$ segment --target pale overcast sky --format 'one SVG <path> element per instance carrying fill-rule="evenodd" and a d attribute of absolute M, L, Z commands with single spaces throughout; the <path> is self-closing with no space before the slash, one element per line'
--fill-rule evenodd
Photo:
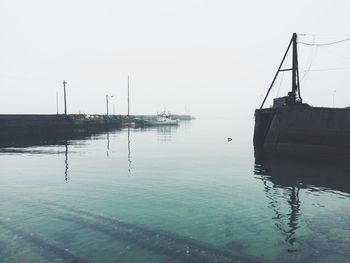
<path fill-rule="evenodd" d="M 310 42 L 325 42 L 350 37 L 350 1 L 324 0 L 257 0 L 253 1 L 215 0 L 131 0 L 125 1 L 106 0 L 0 0 L 0 113 L 56 113 L 56 92 L 59 92 L 60 111 L 63 111 L 63 95 L 61 81 L 68 80 L 68 113 L 105 113 L 105 93 L 116 96 L 111 101 L 111 111 L 114 103 L 117 113 L 126 113 L 127 75 L 131 80 L 131 113 L 153 114 L 165 108 L 176 113 L 188 112 L 197 116 L 210 115 L 226 115 L 243 119 L 252 117 L 255 108 L 259 106 L 267 90 L 293 32 L 313 34 L 317 37 L 307 36 L 301 39 Z M 300 45 L 300 70 L 313 69 L 342 68 L 342 70 L 310 72 L 302 81 L 302 94 L 305 101 L 315 105 L 332 106 L 334 96 L 336 106 L 350 106 L 350 41 L 341 45 L 324 48 L 308 48 Z M 283 95 L 290 86 L 286 75 L 287 83 L 282 84 L 279 94 Z M 276 96 L 279 82 L 271 94 Z"/>

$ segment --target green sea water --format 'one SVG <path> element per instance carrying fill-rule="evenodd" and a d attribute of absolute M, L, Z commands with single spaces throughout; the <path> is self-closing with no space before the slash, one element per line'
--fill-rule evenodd
<path fill-rule="evenodd" d="M 209 119 L 198 119 L 190 122 L 183 122 L 177 127 L 163 127 L 143 129 L 124 129 L 75 140 L 59 141 L 45 145 L 37 145 L 8 147 L 0 149 L 0 262 L 216 262 L 348 262 L 350 255 L 350 164 L 328 161 L 294 161 L 287 159 L 271 159 L 255 154 L 252 142 L 253 123 L 247 123 L 244 129 L 236 127 L 229 119 L 219 119 L 215 124 Z"/>

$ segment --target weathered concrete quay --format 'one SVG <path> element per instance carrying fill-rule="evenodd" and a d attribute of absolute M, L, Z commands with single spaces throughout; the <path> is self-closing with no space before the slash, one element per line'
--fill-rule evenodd
<path fill-rule="evenodd" d="M 121 127 L 121 118 L 116 116 L 92 115 L 82 115 L 78 114 L 76 115 L 0 115 L 0 137 L 3 139 L 7 137 L 20 136 L 27 136 L 65 134 L 101 131 L 113 128 L 117 128 Z"/>
<path fill-rule="evenodd" d="M 254 143 L 256 147 L 263 147 L 266 149 L 279 152 L 294 151 L 300 150 L 306 154 L 310 152 L 327 151 L 328 153 L 337 152 L 350 153 L 350 108 L 327 108 L 300 106 L 260 109 L 255 111 L 255 120 Z"/>
<path fill-rule="evenodd" d="M 157 115 L 94 115 L 72 114 L 67 115 L 63 114 L 48 115 L 30 114 L 10 114 L 8 115 L 0 115 L 0 140 L 5 141 L 14 138 L 30 139 L 34 137 L 45 138 L 51 138 L 57 136 L 69 136 L 79 134 L 92 134 L 98 132 L 103 132 L 121 128 L 126 126 L 143 127 L 148 120 L 156 119 Z M 172 115 L 172 117 L 181 120 L 190 120 L 194 118 L 189 115 Z"/>
<path fill-rule="evenodd" d="M 254 146 L 262 148 L 271 152 L 292 154 L 308 156 L 322 153 L 333 154 L 350 154 L 350 108 L 337 108 L 313 107 L 303 102 L 300 90 L 297 43 L 298 45 L 297 36 L 295 32 L 290 41 L 287 49 L 260 108 L 255 111 Z M 274 99 L 272 108 L 263 108 L 271 90 L 274 85 L 279 73 L 289 71 L 292 73 L 292 90 L 285 96 Z M 291 47 L 292 47 L 292 68 L 283 68 L 284 62 Z"/>

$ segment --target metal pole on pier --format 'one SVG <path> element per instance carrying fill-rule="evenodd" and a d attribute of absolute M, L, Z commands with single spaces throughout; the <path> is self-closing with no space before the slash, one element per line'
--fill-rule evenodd
<path fill-rule="evenodd" d="M 108 95 L 106 95 L 106 104 L 107 114 L 107 118 L 109 114 L 109 110 L 108 103 L 109 103 L 108 100 Z"/>
<path fill-rule="evenodd" d="M 260 107 L 260 109 L 262 109 L 269 94 L 277 78 L 278 74 L 282 71 L 281 69 L 283 65 L 288 53 L 291 46 L 293 42 L 294 38 L 292 38 L 289 43 L 282 60 L 276 73 L 265 97 Z M 287 69 L 290 70 L 292 69 Z M 282 70 L 285 71 L 287 70 Z"/>
<path fill-rule="evenodd" d="M 56 110 L 57 116 L 59 114 L 58 101 L 58 92 L 56 92 Z"/>
<path fill-rule="evenodd" d="M 130 106 L 129 93 L 129 75 L 128 78 L 128 119 L 130 115 Z"/>
<path fill-rule="evenodd" d="M 129 93 L 129 75 L 128 77 L 128 119 L 130 116 L 130 106 Z"/>
<path fill-rule="evenodd" d="M 109 98 L 113 98 L 115 96 L 111 96 L 107 94 L 106 95 L 106 107 L 107 113 L 106 111 L 107 115 L 108 118 L 109 115 Z"/>
<path fill-rule="evenodd" d="M 299 99 L 301 103 L 302 100 L 300 92 L 299 74 L 298 61 L 297 42 L 297 35 L 298 34 L 294 33 L 292 38 L 293 44 L 293 58 L 292 65 L 292 90 L 294 97 Z"/>
<path fill-rule="evenodd" d="M 67 115 L 67 110 L 66 95 L 66 85 L 67 83 L 64 79 L 63 83 L 64 91 L 64 114 Z"/>
<path fill-rule="evenodd" d="M 288 95 L 292 98 L 294 103 L 297 102 L 302 102 L 302 100 L 300 92 L 300 86 L 299 75 L 298 62 L 297 41 L 297 35 L 298 34 L 294 33 L 291 40 L 290 41 L 287 49 L 285 53 L 277 71 L 272 82 L 264 99 L 260 107 L 260 109 L 262 109 L 267 98 L 276 80 L 279 73 L 282 72 L 288 71 L 292 71 L 292 92 L 288 93 Z M 281 69 L 283 65 L 291 46 L 292 46 L 293 50 L 293 55 L 292 68 L 282 69 Z"/>

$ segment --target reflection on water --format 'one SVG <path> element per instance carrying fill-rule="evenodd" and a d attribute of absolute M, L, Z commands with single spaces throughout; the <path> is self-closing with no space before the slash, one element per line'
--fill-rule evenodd
<path fill-rule="evenodd" d="M 102 136 L 104 133 L 84 133 L 80 134 L 57 135 L 48 137 L 41 137 L 19 138 L 9 141 L 0 141 L 0 153 L 7 154 L 64 154 L 64 180 L 68 183 L 70 179 L 68 172 L 69 172 L 69 164 L 68 155 L 70 154 L 69 149 L 69 145 L 78 143 L 80 145 L 84 144 L 95 136 Z M 133 129 L 133 132 L 156 132 L 159 141 L 167 142 L 171 141 L 176 130 L 178 126 L 161 126 L 159 127 L 154 127 L 138 129 Z M 127 127 L 127 146 L 128 176 L 132 176 L 132 165 L 131 128 Z M 110 131 L 105 132 L 106 138 L 106 157 L 110 159 L 111 146 Z M 64 146 L 63 150 L 52 147 L 54 146 Z"/>
<path fill-rule="evenodd" d="M 308 209 L 304 207 L 307 197 L 305 193 L 313 194 L 316 198 L 313 202 L 317 204 L 317 199 L 321 198 L 322 193 L 329 194 L 342 199 L 346 197 L 350 197 L 350 164 L 344 159 L 336 159 L 330 157 L 326 159 L 316 159 L 308 158 L 307 160 L 277 156 L 265 153 L 261 150 L 255 149 L 255 166 L 254 173 L 263 183 L 263 187 L 265 194 L 269 201 L 268 208 L 272 210 L 275 216 L 273 218 L 275 226 L 287 242 L 292 246 L 288 251 L 293 252 L 298 251 L 293 247 L 303 235 L 302 231 L 298 232 L 303 222 L 300 218 Z M 320 204 L 321 209 L 326 204 Z M 303 190 L 303 195 L 300 194 Z"/>
<path fill-rule="evenodd" d="M 156 133 L 157 135 L 157 140 L 160 141 L 164 142 L 168 142 L 172 141 L 176 132 L 178 131 L 179 127 L 180 126 L 174 125 L 163 125 L 165 126 L 147 127 L 136 129 L 135 128 L 134 132 L 143 132 Z M 184 123 L 181 123 L 182 128 L 186 127 L 188 125 L 186 122 L 182 122 Z"/>
<path fill-rule="evenodd" d="M 299 189 L 302 188 L 306 188 L 317 191 L 332 191 L 330 192 L 341 191 L 337 194 L 350 194 L 350 164 L 346 158 L 335 158 L 330 156 L 326 159 L 316 159 L 318 158 L 304 160 L 302 159 L 294 159 L 286 157 L 270 155 L 259 150 L 256 150 L 255 155 L 255 174 L 259 175 L 263 178 L 272 182 L 274 186 L 282 188 L 295 187 Z"/>
<path fill-rule="evenodd" d="M 107 137 L 107 152 L 106 153 L 108 159 L 109 157 L 110 143 L 110 141 L 109 132 L 106 133 Z"/>
<path fill-rule="evenodd" d="M 161 126 L 157 127 L 158 140 L 166 142 L 167 141 L 171 141 L 173 136 L 173 133 L 177 131 L 178 126 L 174 126 L 173 125 L 169 126 Z"/>
<path fill-rule="evenodd" d="M 130 138 L 130 127 L 128 127 L 128 176 L 131 176 L 132 165 L 131 156 Z"/>
<path fill-rule="evenodd" d="M 67 183 L 69 179 L 68 174 L 68 143 L 66 140 L 65 149 L 65 180 Z"/>
<path fill-rule="evenodd" d="M 0 262 L 22 262 L 21 257 L 33 262 L 110 262 L 118 258 L 118 262 L 150 262 L 155 263 L 210 262 L 332 262 L 338 257 L 338 262 L 345 262 L 350 256 L 350 228 L 349 217 L 350 186 L 349 181 L 350 165 L 341 161 L 295 160 L 270 156 L 257 151 L 254 162 L 248 143 L 227 143 L 225 136 L 233 131 L 214 129 L 211 121 L 206 124 L 174 127 L 156 127 L 144 129 L 129 128 L 114 132 L 71 138 L 53 138 L 6 144 L 0 150 L 0 211 Z"/>
<path fill-rule="evenodd" d="M 127 129 L 127 150 L 128 172 L 128 176 L 132 175 L 132 169 L 133 164 L 132 157 L 132 133 L 148 133 L 152 134 L 156 132 L 157 136 L 157 140 L 161 142 L 170 142 L 173 140 L 175 132 L 177 131 L 178 127 L 179 126 L 175 126 L 171 125 L 169 126 L 149 127 L 143 128 L 133 129 L 129 127 Z M 108 148 L 106 149 L 109 149 L 109 141 L 108 139 L 108 144 L 107 142 Z M 107 138 L 109 139 L 109 135 Z"/>
<path fill-rule="evenodd" d="M 271 164 L 264 159 L 264 156 L 257 153 L 255 161 L 255 174 L 260 176 L 264 186 L 264 190 L 266 195 L 269 200 L 269 208 L 272 209 L 275 215 L 273 219 L 276 227 L 281 233 L 289 244 L 293 245 L 296 239 L 296 232 L 298 228 L 298 220 L 300 209 L 299 191 L 301 186 L 299 181 L 295 181 L 291 183 L 287 181 L 283 181 L 283 179 L 289 178 L 289 180 L 294 180 L 295 176 L 293 173 L 286 175 L 290 170 L 286 167 L 282 167 L 282 175 L 271 168 Z M 282 211 L 283 204 L 280 203 L 285 203 L 289 207 L 287 211 Z M 285 183 L 281 184 L 277 183 L 276 180 L 280 182 L 282 181 Z M 273 170 L 276 173 L 272 173 Z M 268 183 L 272 181 L 272 184 Z"/>
<path fill-rule="evenodd" d="M 40 146 L 48 146 L 65 145 L 67 141 L 79 141 L 79 143 L 84 143 L 82 142 L 93 138 L 97 134 L 89 133 L 71 133 L 73 134 L 68 134 L 45 136 L 40 136 L 22 137 L 4 140 L 0 137 L 0 149 L 4 150 L 8 149 L 15 148 L 19 150 L 30 149 L 27 147 Z"/>

